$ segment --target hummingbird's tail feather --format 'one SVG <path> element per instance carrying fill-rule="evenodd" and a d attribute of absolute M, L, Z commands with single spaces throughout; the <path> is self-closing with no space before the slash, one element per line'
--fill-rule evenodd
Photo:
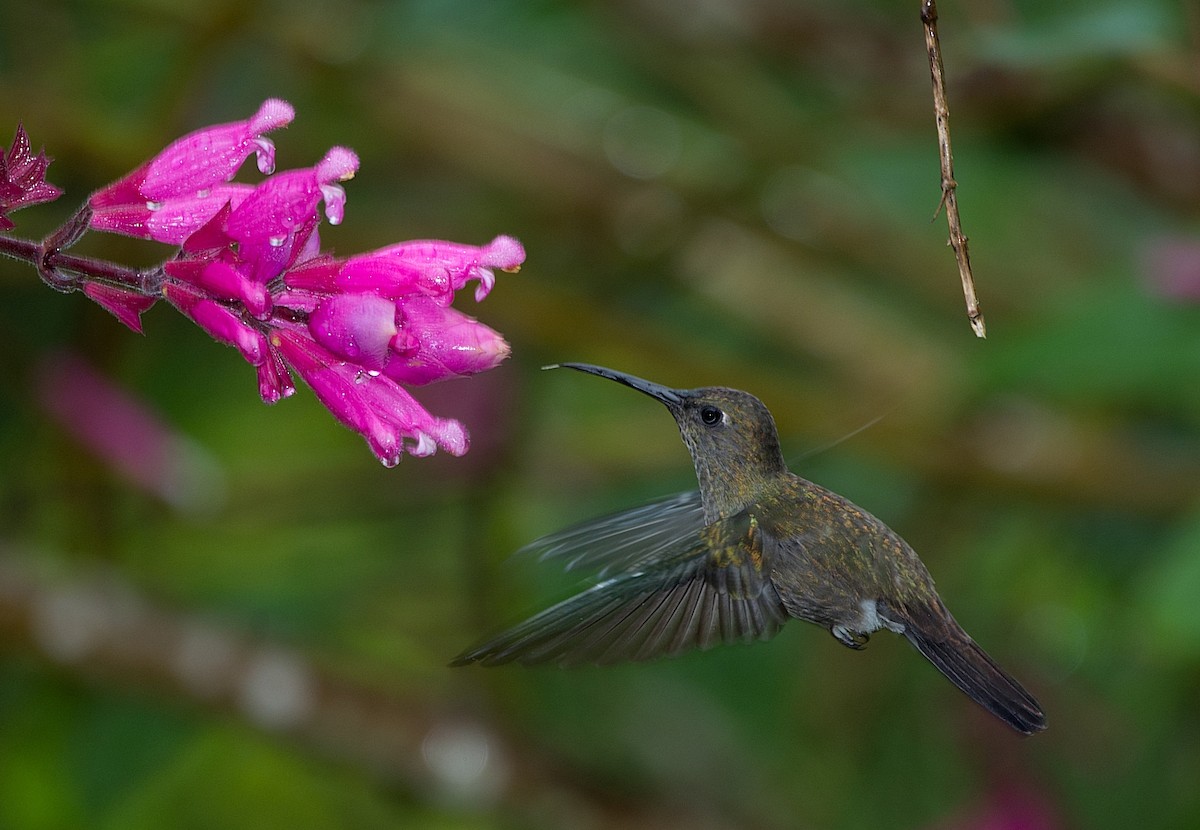
<path fill-rule="evenodd" d="M 1018 732 L 1030 735 L 1046 728 L 1046 718 L 1037 700 L 1006 672 L 960 627 L 943 604 L 937 602 L 936 607 L 928 606 L 918 609 L 907 607 L 900 609 L 890 603 L 882 613 L 904 626 L 903 634 L 935 667 L 972 699 Z"/>

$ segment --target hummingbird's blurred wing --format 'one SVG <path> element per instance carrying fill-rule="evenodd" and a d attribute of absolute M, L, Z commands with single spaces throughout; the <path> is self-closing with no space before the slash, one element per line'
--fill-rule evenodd
<path fill-rule="evenodd" d="M 533 554 L 544 560 L 553 559 L 565 560 L 565 570 L 597 570 L 600 576 L 637 569 L 638 563 L 657 560 L 686 538 L 694 537 L 704 526 L 704 515 L 699 491 L 691 491 L 615 514 L 587 521 L 539 539 L 518 551 L 517 555 Z"/>
<path fill-rule="evenodd" d="M 756 520 L 746 512 L 699 529 L 660 548 L 656 558 L 640 560 L 640 567 L 604 580 L 593 587 L 554 606 L 490 640 L 461 654 L 450 665 L 464 665 L 475 662 L 490 666 L 514 661 L 526 664 L 553 662 L 563 666 L 647 660 L 696 648 L 705 649 L 721 643 L 746 642 L 771 638 L 788 618 L 787 613 L 770 580 L 770 564 L 764 552 Z"/>

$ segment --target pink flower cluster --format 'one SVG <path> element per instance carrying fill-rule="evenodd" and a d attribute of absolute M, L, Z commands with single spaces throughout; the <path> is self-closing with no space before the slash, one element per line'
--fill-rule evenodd
<path fill-rule="evenodd" d="M 294 113 L 289 103 L 272 98 L 248 120 L 203 129 L 176 140 L 154 158 L 90 197 L 89 227 L 180 246 L 179 256 L 163 265 L 161 295 L 215 339 L 233 347 L 257 370 L 260 394 L 270 404 L 294 393 L 293 370 L 306 382 L 335 417 L 365 437 L 374 454 L 388 467 L 397 463 L 404 452 L 423 457 L 441 448 L 458 456 L 468 449 L 468 437 L 461 423 L 428 414 L 403 387 L 490 370 L 507 357 L 510 349 L 500 334 L 450 306 L 456 291 L 475 279 L 475 301 L 483 300 L 495 283 L 494 269 L 517 271 L 525 254 L 518 241 L 504 235 L 481 247 L 438 241 L 404 242 L 341 260 L 319 252 L 320 205 L 331 225 L 342 221 L 346 196 L 339 183 L 355 175 L 359 158 L 348 148 L 334 147 L 314 167 L 274 173 L 274 145 L 263 134 L 291 123 Z M 141 314 L 159 298 L 127 287 L 89 281 L 82 290 L 137 332 Z M 230 181 L 252 153 L 266 178 L 255 186 Z"/>

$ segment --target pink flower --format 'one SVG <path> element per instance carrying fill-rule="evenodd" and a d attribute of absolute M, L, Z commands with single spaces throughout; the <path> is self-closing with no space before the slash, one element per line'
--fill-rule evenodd
<path fill-rule="evenodd" d="M 365 436 L 372 450 L 385 466 L 394 466 L 405 451 L 414 456 L 431 455 L 439 446 L 454 455 L 463 455 L 470 444 L 463 426 L 454 420 L 436 418 L 427 412 L 397 384 L 385 377 L 371 374 L 330 354 L 302 332 L 281 330 L 272 335 L 271 344 L 304 379 L 322 402 L 339 421 Z"/>
<path fill-rule="evenodd" d="M 472 318 L 421 295 L 405 298 L 399 303 L 368 293 L 334 295 L 322 301 L 308 317 L 310 336 L 332 354 L 355 363 L 369 372 L 382 373 L 403 384 L 420 385 L 452 377 L 474 374 L 494 368 L 509 355 L 509 346 L 497 332 Z"/>
<path fill-rule="evenodd" d="M 1152 241 L 1145 249 L 1142 256 L 1144 280 L 1151 290 L 1163 297 L 1180 303 L 1195 303 L 1200 300 L 1200 240 L 1184 237 L 1165 237 Z"/>
<path fill-rule="evenodd" d="M 383 370 L 386 375 L 399 382 L 411 385 L 422 385 L 451 377 L 474 374 L 492 369 L 507 358 L 510 352 L 508 344 L 497 332 L 474 319 L 451 308 L 442 307 L 427 297 L 415 296 L 404 299 L 400 304 L 404 322 L 404 330 L 414 345 L 409 350 L 391 356 Z"/>
<path fill-rule="evenodd" d="M 472 279 L 478 280 L 475 296 L 476 302 L 483 301 L 495 283 L 494 268 L 509 272 L 518 271 L 525 257 L 524 249 L 518 241 L 508 236 L 499 236 L 484 246 L 473 246 L 437 240 L 424 240 L 400 243 L 368 253 L 349 258 L 339 266 L 334 263 L 323 263 L 311 272 L 293 272 L 287 280 L 292 287 L 321 291 L 369 291 L 394 299 L 414 294 L 424 294 L 448 306 L 454 293 Z"/>
<path fill-rule="evenodd" d="M 317 207 L 324 200 L 330 224 L 339 224 L 344 216 L 345 191 L 336 182 L 352 178 L 358 167 L 358 157 L 347 148 L 333 147 L 315 167 L 281 173 L 266 180 L 231 212 L 224 231 L 238 246 L 243 262 L 252 263 L 250 276 L 264 282 L 278 275 L 297 258 L 319 221 Z"/>
<path fill-rule="evenodd" d="M 252 191 L 248 185 L 227 185 L 250 154 L 257 154 L 259 170 L 265 174 L 273 173 L 275 161 L 274 144 L 262 134 L 289 124 L 295 115 L 291 105 L 279 99 L 268 99 L 250 119 L 198 130 L 173 142 L 155 157 L 118 181 L 94 193 L 89 201 L 93 213 L 90 223 L 92 228 L 178 245 L 213 216 L 227 202 L 237 205 Z"/>
<path fill-rule="evenodd" d="M 144 404 L 118 387 L 78 356 L 71 354 L 52 354 L 43 359 L 37 368 L 39 404 L 87 450 L 134 484 L 178 508 L 196 510 L 212 508 L 223 496 L 222 475 L 214 460 L 197 444 L 174 430 Z"/>
<path fill-rule="evenodd" d="M 18 126 L 7 154 L 0 153 L 0 231 L 11 230 L 15 225 L 5 216 L 9 212 L 35 204 L 52 201 L 62 194 L 61 190 L 45 181 L 46 172 L 51 160 L 43 151 L 33 156 L 28 136 L 22 126 Z"/>

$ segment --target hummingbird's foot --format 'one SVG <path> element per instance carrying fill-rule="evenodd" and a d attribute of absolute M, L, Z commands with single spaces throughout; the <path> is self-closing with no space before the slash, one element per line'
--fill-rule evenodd
<path fill-rule="evenodd" d="M 857 650 L 863 650 L 870 638 L 869 634 L 857 631 L 853 631 L 843 624 L 833 625 L 830 630 L 833 636 L 846 647 Z"/>

